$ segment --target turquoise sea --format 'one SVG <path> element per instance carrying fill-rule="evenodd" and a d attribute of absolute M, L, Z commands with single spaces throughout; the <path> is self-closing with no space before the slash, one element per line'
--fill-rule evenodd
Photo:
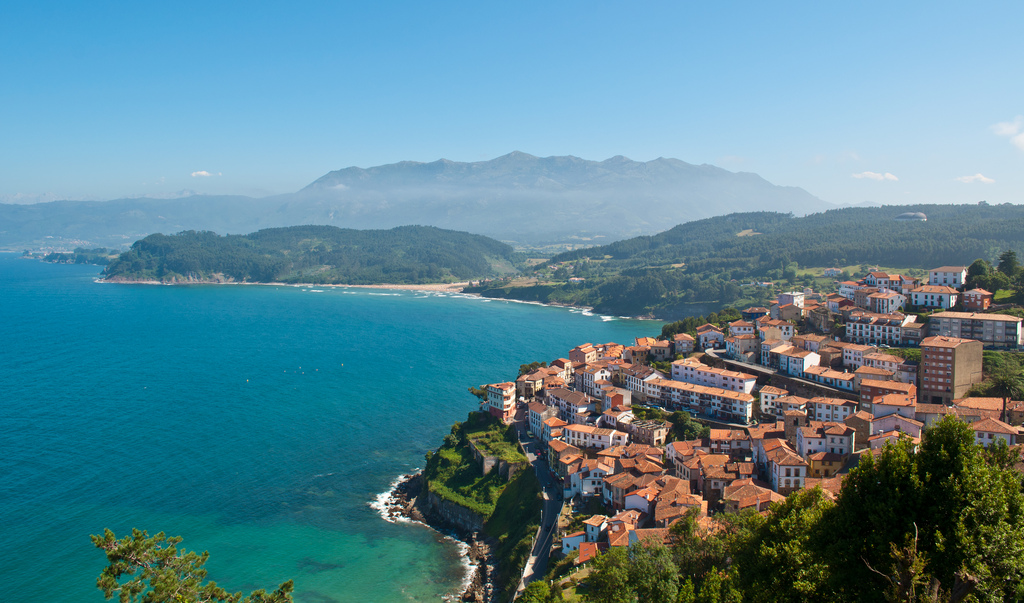
<path fill-rule="evenodd" d="M 520 363 L 564 357 L 572 346 L 588 341 L 629 343 L 635 336 L 659 333 L 662 323 L 591 316 L 572 310 L 448 295 L 337 288 L 245 286 L 161 286 L 96 284 L 97 266 L 50 265 L 0 253 L 0 535 L 0 581 L 5 585 L 3 601 L 44 603 L 104 601 L 94 582 L 105 560 L 88 538 L 108 527 L 121 536 L 133 527 L 184 536 L 183 548 L 210 551 L 209 576 L 230 590 L 270 589 L 290 577 L 296 584 L 296 602 L 436 601 L 459 588 L 465 572 L 455 543 L 423 526 L 386 522 L 369 504 L 400 475 L 417 469 L 426 451 L 437 446 L 452 424 L 477 406 L 466 387 L 513 378 Z"/>

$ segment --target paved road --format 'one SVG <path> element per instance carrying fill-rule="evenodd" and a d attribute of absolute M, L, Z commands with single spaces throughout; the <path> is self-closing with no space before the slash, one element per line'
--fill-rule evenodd
<path fill-rule="evenodd" d="M 529 461 L 533 467 L 541 486 L 544 498 L 541 524 L 534 548 L 524 568 L 523 578 L 517 589 L 517 595 L 532 581 L 541 578 L 546 573 L 551 544 L 557 529 L 557 520 L 562 510 L 561 489 L 561 482 L 552 476 L 545 456 L 536 454 L 540 444 L 536 439 L 528 437 L 528 425 L 526 420 L 517 420 L 516 425 L 518 435 Z"/>

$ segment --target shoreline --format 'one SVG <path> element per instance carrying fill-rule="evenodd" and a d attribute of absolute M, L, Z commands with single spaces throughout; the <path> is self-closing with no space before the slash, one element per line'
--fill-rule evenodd
<path fill-rule="evenodd" d="M 407 522 L 420 524 L 456 542 L 459 546 L 466 572 L 460 591 L 445 596 L 444 601 L 470 601 L 482 603 L 490 603 L 495 600 L 496 559 L 492 555 L 490 545 L 480 533 L 465 531 L 440 520 L 424 509 L 422 471 L 409 475 L 401 475 L 393 483 L 391 488 L 377 497 L 375 501 L 368 504 L 377 511 L 384 520 L 393 523 Z"/>
<path fill-rule="evenodd" d="M 194 285 L 270 286 L 304 288 L 346 288 L 380 290 L 409 291 L 456 294 L 494 301 L 567 309 L 571 311 L 578 311 L 585 316 L 595 316 L 604 321 L 618 320 L 658 321 L 665 322 L 669 321 L 649 316 L 619 316 L 595 314 L 592 307 L 567 304 L 556 302 L 545 302 L 496 297 L 487 297 L 479 293 L 463 291 L 470 286 L 470 282 L 417 284 L 330 284 L 265 282 L 244 282 L 229 280 L 204 280 L 165 282 L 154 280 L 136 280 L 95 278 L 94 282 L 102 284 L 155 285 L 173 286 Z"/>
<path fill-rule="evenodd" d="M 96 278 L 95 283 L 109 284 L 165 285 L 170 286 L 193 285 L 227 285 L 250 286 L 267 286 L 313 288 L 327 287 L 332 288 L 356 288 L 390 290 L 426 291 L 452 293 L 460 293 L 469 286 L 470 282 L 446 283 L 411 284 L 346 284 L 263 282 L 245 282 L 230 280 L 201 280 L 166 282 L 154 280 L 108 279 Z"/>

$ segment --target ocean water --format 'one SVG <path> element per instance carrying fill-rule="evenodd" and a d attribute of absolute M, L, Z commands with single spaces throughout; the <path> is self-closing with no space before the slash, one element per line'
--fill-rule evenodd
<path fill-rule="evenodd" d="M 46 264 L 0 253 L 0 535 L 0 579 L 5 585 L 4 602 L 103 602 L 95 583 L 105 559 L 88 538 L 109 527 L 122 536 L 134 527 L 183 537 L 182 548 L 210 552 L 209 577 L 231 591 L 270 588 L 294 578 L 299 603 L 436 601 L 459 588 L 465 572 L 456 543 L 423 526 L 387 522 L 369 504 L 400 475 L 418 469 L 426 451 L 437 446 L 450 425 L 478 406 L 466 387 L 513 378 L 520 363 L 564 357 L 572 346 L 588 341 L 629 343 L 634 336 L 658 333 L 662 323 L 593 316 L 573 310 L 449 295 L 338 288 L 243 286 L 161 286 L 96 284 L 97 267 Z"/>

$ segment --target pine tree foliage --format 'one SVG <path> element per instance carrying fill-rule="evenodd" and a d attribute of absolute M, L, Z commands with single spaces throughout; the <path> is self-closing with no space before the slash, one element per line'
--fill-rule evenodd
<path fill-rule="evenodd" d="M 97 586 L 108 600 L 117 597 L 119 603 L 292 603 L 293 582 L 289 580 L 271 594 L 262 589 L 245 596 L 240 592 L 230 593 L 213 582 L 204 582 L 207 572 L 204 567 L 209 556 L 207 552 L 179 551 L 176 546 L 182 537 L 166 537 L 163 531 L 150 538 L 145 530 L 132 529 L 132 535 L 119 539 L 107 528 L 102 536 L 94 535 L 90 536 L 94 545 L 105 552 L 108 564 L 97 580 Z"/>

